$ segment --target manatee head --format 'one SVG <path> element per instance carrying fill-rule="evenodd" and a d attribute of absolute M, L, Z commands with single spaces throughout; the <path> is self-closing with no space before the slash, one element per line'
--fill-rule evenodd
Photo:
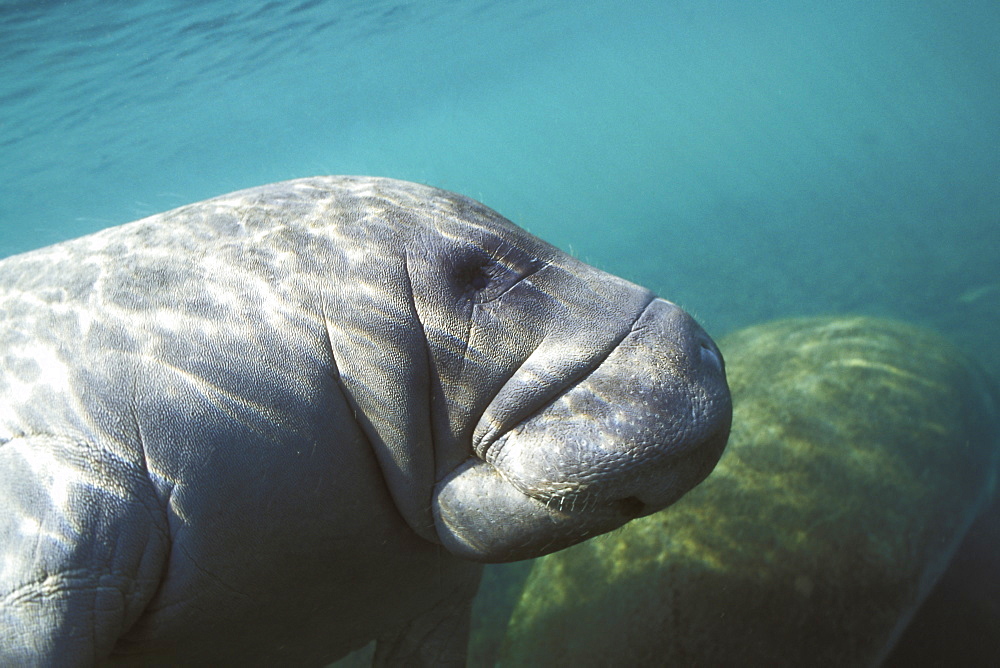
<path fill-rule="evenodd" d="M 635 285 L 586 265 L 525 232 L 477 201 L 440 190 L 382 180 L 364 206 L 407 232 L 401 241 L 414 310 L 426 343 L 434 472 L 430 508 L 433 519 L 432 538 L 462 558 L 494 563 L 536 557 L 621 526 L 627 521 L 665 508 L 706 477 L 718 460 L 729 435 L 731 405 L 721 353 L 701 327 L 680 308 Z M 391 488 L 395 473 L 385 474 Z"/>
<path fill-rule="evenodd" d="M 531 382 L 537 378 L 530 362 L 511 378 L 476 427 L 472 455 L 439 484 L 434 498 L 438 532 L 450 550 L 472 560 L 499 561 L 539 556 L 620 526 L 629 520 L 664 509 L 706 477 L 718 461 L 728 437 L 731 411 L 721 355 L 711 340 L 685 312 L 668 302 L 657 298 L 633 321 L 631 330 L 595 366 L 578 377 L 568 376 L 563 387 L 539 388 Z"/>

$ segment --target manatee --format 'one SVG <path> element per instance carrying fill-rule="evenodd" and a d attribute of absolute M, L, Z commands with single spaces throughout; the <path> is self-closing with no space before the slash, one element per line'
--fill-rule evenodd
<path fill-rule="evenodd" d="M 274 184 L 223 196 L 0 261 L 0 665 L 323 665 L 374 640 L 376 664 L 458 664 L 464 660 L 470 604 L 484 563 L 537 557 L 610 530 L 673 503 L 711 472 L 727 441 L 732 410 L 720 352 L 690 316 L 668 301 L 561 253 L 473 200 L 429 187 L 381 178 L 319 177 Z"/>
<path fill-rule="evenodd" d="M 847 316 L 786 320 L 744 329 L 721 340 L 734 404 L 733 431 L 725 455 L 708 480 L 668 510 L 629 524 L 620 531 L 537 561 L 511 618 L 500 665 L 533 666 L 780 666 L 875 666 L 883 659 L 944 568 L 964 533 L 993 488 L 997 460 L 997 409 L 990 383 L 974 364 L 935 333 L 896 321 Z"/>

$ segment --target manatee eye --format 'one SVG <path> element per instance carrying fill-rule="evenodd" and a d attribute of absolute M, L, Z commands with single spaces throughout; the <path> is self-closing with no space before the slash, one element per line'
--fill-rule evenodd
<path fill-rule="evenodd" d="M 484 262 L 473 262 L 457 268 L 455 274 L 455 279 L 458 286 L 468 293 L 470 291 L 477 292 L 484 290 L 489 284 L 492 278 L 490 273 L 488 264 Z"/>
<path fill-rule="evenodd" d="M 452 265 L 451 276 L 454 284 L 460 296 L 477 303 L 489 302 L 501 296 L 521 280 L 537 271 L 544 264 L 539 260 L 526 256 L 520 249 L 506 245 L 501 242 L 492 248 L 474 247 L 463 257 Z"/>

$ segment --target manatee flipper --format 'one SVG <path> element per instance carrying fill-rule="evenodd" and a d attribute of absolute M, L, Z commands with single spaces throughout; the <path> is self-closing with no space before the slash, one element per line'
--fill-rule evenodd
<path fill-rule="evenodd" d="M 32 436 L 0 441 L 0 470 L 4 471 L 5 484 L 0 489 L 0 590 L 6 593 L 0 601 L 0 646 L 5 660 L 18 665 L 91 665 L 109 655 L 117 640 L 138 617 L 158 586 L 168 550 L 166 523 L 144 471 L 106 450 L 70 439 L 51 436 Z"/>

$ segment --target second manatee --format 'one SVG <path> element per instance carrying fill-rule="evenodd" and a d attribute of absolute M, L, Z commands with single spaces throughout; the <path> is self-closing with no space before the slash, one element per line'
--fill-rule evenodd
<path fill-rule="evenodd" d="M 945 567 L 962 536 L 992 490 L 997 452 L 997 410 L 987 382 L 972 362 L 936 334 L 894 321 L 854 317 L 793 319 L 742 330 L 722 341 L 735 406 L 730 445 L 711 477 L 671 509 L 639 520 L 615 533 L 538 560 L 513 614 L 500 664 L 536 666 L 729 665 L 871 665 L 883 659 Z"/>

